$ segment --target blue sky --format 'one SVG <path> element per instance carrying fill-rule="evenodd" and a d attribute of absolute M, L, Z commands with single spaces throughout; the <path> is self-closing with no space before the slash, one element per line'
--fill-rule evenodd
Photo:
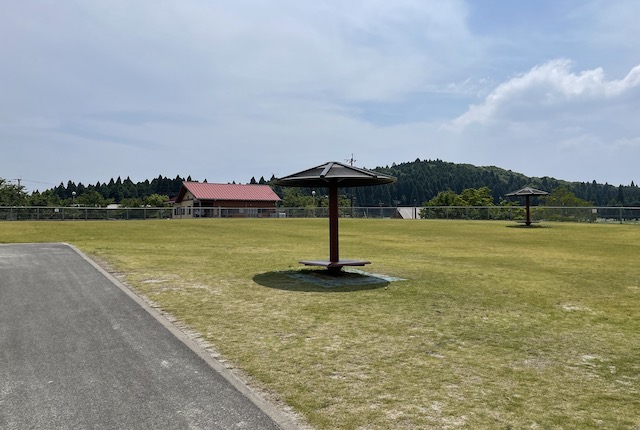
<path fill-rule="evenodd" d="M 640 3 L 636 0 L 564 0 L 525 2 L 489 0 L 325 1 L 321 2 L 237 0 L 126 1 L 0 0 L 0 178 L 22 180 L 29 190 L 48 188 L 69 180 L 90 185 L 120 176 L 140 180 L 179 175 L 212 182 L 246 182 L 253 176 L 283 176 L 329 160 L 342 161 L 354 154 L 358 166 L 369 168 L 422 159 L 497 166 L 534 176 L 549 176 L 574 181 L 595 181 L 616 185 L 640 182 L 640 43 Z"/>

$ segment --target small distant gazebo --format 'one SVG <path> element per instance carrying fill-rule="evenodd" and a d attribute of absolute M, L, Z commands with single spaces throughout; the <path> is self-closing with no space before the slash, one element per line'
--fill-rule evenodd
<path fill-rule="evenodd" d="M 506 194 L 506 196 L 511 197 L 520 197 L 525 196 L 526 216 L 525 225 L 530 227 L 532 223 L 530 216 L 530 198 L 533 196 L 541 196 L 548 195 L 548 193 L 544 191 L 528 187 L 526 187 L 519 190 Z"/>
<path fill-rule="evenodd" d="M 371 262 L 360 260 L 340 259 L 339 250 L 338 218 L 339 218 L 338 187 L 355 187 L 388 184 L 396 182 L 396 177 L 331 161 L 309 169 L 276 180 L 272 183 L 280 186 L 297 187 L 323 187 L 329 189 L 329 216 L 330 258 L 326 260 L 303 260 L 299 263 L 309 266 L 324 266 L 332 272 L 339 272 L 343 266 L 363 266 Z"/>

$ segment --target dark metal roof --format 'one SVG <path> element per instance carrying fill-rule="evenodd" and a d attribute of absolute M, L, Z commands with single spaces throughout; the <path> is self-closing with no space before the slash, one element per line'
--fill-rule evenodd
<path fill-rule="evenodd" d="M 379 185 L 393 183 L 397 180 L 395 177 L 364 169 L 359 168 L 333 161 L 275 180 L 273 184 L 282 186 L 303 187 L 327 187 L 331 185 L 342 187 L 353 187 Z"/>
<path fill-rule="evenodd" d="M 538 196 L 547 195 L 550 194 L 546 192 L 541 190 L 535 189 L 529 187 L 525 187 L 525 188 L 515 191 L 506 194 L 506 196 Z"/>
<path fill-rule="evenodd" d="M 227 184 L 205 183 L 184 181 L 176 202 L 181 202 L 188 190 L 197 200 L 213 200 L 236 201 L 258 201 L 273 202 L 281 200 L 268 185 L 261 185 Z"/>

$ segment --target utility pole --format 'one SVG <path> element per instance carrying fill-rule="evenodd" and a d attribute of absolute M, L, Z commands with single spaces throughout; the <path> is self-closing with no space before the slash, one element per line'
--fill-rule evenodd
<path fill-rule="evenodd" d="M 351 218 L 355 217 L 354 216 L 354 201 L 353 190 L 350 190 L 350 198 L 351 214 Z M 348 162 L 353 167 L 354 164 L 356 160 L 354 158 L 354 154 L 352 153 L 350 159 L 346 159 L 345 162 Z"/>

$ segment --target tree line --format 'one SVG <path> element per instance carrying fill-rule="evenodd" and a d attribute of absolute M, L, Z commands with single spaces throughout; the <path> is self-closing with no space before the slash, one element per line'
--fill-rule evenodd
<path fill-rule="evenodd" d="M 564 187 L 581 199 L 589 202 L 595 206 L 640 206 L 640 188 L 634 184 L 616 187 L 608 184 L 599 184 L 595 182 L 569 182 L 549 177 L 528 177 L 522 174 L 496 167 L 480 167 L 468 164 L 459 164 L 436 160 L 424 160 L 416 159 L 416 161 L 374 169 L 374 170 L 397 177 L 398 181 L 394 184 L 369 188 L 360 188 L 355 190 L 356 200 L 366 206 L 375 206 L 381 202 L 385 205 L 390 205 L 413 206 L 420 206 L 423 202 L 431 200 L 441 191 L 452 191 L 459 195 L 465 189 L 489 187 L 494 204 L 499 204 L 506 194 L 527 186 L 549 192 L 560 187 Z"/>
<path fill-rule="evenodd" d="M 529 186 L 549 192 L 562 187 L 580 199 L 594 206 L 640 206 L 640 187 L 634 184 L 615 186 L 590 182 L 569 182 L 549 177 L 528 177 L 519 173 L 493 166 L 485 167 L 447 162 L 440 160 L 418 160 L 370 169 L 397 177 L 397 183 L 379 186 L 340 189 L 343 204 L 365 207 L 382 206 L 420 206 L 436 197 L 439 193 L 449 191 L 459 196 L 464 190 L 488 188 L 493 204 L 500 204 L 507 193 Z M 156 178 L 135 183 L 128 177 L 123 180 L 119 177 L 108 182 L 85 185 L 71 181 L 41 192 L 25 193 L 24 188 L 0 179 L 0 205 L 51 206 L 71 205 L 94 206 L 105 206 L 112 203 L 128 207 L 135 207 L 147 204 L 153 206 L 178 194 L 183 181 L 192 181 L 191 176 L 170 178 L 160 175 Z M 274 190 L 283 199 L 282 206 L 296 207 L 313 205 L 322 206 L 327 189 L 300 188 L 294 191 L 275 186 Z M 276 178 L 272 176 L 269 180 L 250 178 L 249 184 L 268 184 Z"/>
<path fill-rule="evenodd" d="M 13 192 L 11 199 L 3 199 L 0 191 L 0 206 L 7 205 L 40 206 L 69 206 L 74 205 L 92 207 L 104 207 L 110 204 L 118 204 L 124 207 L 138 207 L 146 205 L 155 207 L 165 205 L 171 196 L 177 195 L 183 182 L 192 178 L 182 178 L 178 175 L 173 179 L 160 175 L 151 181 L 147 180 L 135 183 L 128 177 L 124 181 L 119 177 L 108 182 L 85 185 L 79 182 L 68 181 L 66 185 L 62 183 L 55 187 L 41 191 L 35 191 L 30 194 L 24 193 L 24 187 L 19 187 L 14 184 L 4 184 L 12 187 Z"/>
<path fill-rule="evenodd" d="M 340 189 L 344 197 L 353 201 L 354 206 L 366 207 L 385 206 L 420 206 L 436 197 L 441 191 L 459 195 L 466 189 L 480 189 L 484 187 L 489 189 L 489 196 L 495 206 L 501 203 L 507 193 L 518 190 L 527 186 L 549 192 L 562 187 L 573 194 L 579 199 L 585 201 L 594 206 L 640 206 L 640 188 L 632 182 L 629 186 L 613 186 L 606 183 L 601 185 L 595 181 L 589 182 L 570 182 L 548 177 L 529 177 L 519 173 L 493 166 L 481 167 L 468 164 L 459 164 L 438 160 L 423 160 L 418 159 L 414 161 L 371 169 L 371 170 L 397 177 L 397 183 L 387 185 L 349 189 Z M 310 196 L 313 190 L 319 195 L 326 195 L 326 190 L 314 190 L 310 189 L 300 189 L 299 195 Z M 276 191 L 281 197 L 285 195 L 281 188 L 276 187 Z"/>

